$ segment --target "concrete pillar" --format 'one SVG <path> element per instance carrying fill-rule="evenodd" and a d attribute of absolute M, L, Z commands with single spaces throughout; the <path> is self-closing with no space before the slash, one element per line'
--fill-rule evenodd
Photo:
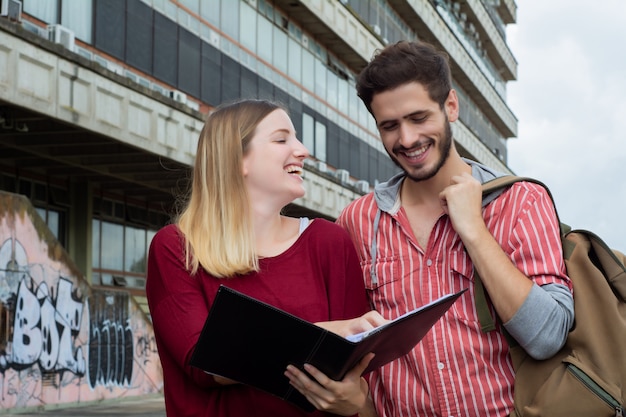
<path fill-rule="evenodd" d="M 68 217 L 68 250 L 70 257 L 75 263 L 78 268 L 84 275 L 88 283 L 92 286 L 92 229 L 93 207 L 93 196 L 91 184 L 84 182 L 76 182 L 71 185 L 70 189 L 72 205 Z"/>

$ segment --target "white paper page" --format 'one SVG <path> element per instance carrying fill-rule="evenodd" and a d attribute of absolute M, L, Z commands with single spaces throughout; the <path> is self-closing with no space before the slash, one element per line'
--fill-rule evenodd
<path fill-rule="evenodd" d="M 396 321 L 401 319 L 406 316 L 413 314 L 441 301 L 454 295 L 455 294 L 449 294 L 433 301 L 408 312 L 385 324 L 369 330 L 359 333 L 351 335 L 346 336 L 346 339 L 350 341 L 355 343 L 360 341 L 371 334 L 380 330 Z"/>

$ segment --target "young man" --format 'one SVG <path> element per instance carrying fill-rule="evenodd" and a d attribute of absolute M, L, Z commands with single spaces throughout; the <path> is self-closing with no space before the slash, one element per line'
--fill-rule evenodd
<path fill-rule="evenodd" d="M 391 319 L 446 294 L 464 289 L 468 290 L 410 354 L 372 373 L 370 380 L 371 394 L 379 416 L 506 416 L 512 408 L 514 373 L 503 328 L 507 330 L 530 355 L 536 358 L 548 358 L 562 347 L 573 321 L 573 303 L 571 283 L 566 275 L 559 235 L 559 226 L 551 200 L 543 188 L 531 183 L 517 183 L 502 193 L 482 198 L 481 183 L 500 175 L 487 167 L 461 157 L 455 147 L 450 125 L 459 118 L 459 103 L 456 91 L 452 89 L 447 55 L 424 43 L 403 41 L 389 46 L 378 53 L 362 72 L 357 81 L 358 94 L 375 119 L 383 145 L 390 156 L 403 172 L 376 187 L 375 191 L 350 204 L 337 221 L 349 231 L 358 250 L 371 304 L 386 318 Z M 495 332 L 481 332 L 474 300 L 474 270 L 479 273 L 499 324 Z"/>

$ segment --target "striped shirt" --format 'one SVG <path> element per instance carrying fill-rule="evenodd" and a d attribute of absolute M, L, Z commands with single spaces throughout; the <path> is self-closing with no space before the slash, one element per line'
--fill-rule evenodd
<path fill-rule="evenodd" d="M 514 374 L 506 340 L 500 330 L 487 333 L 481 331 L 474 300 L 473 265 L 447 215 L 442 215 L 433 226 L 427 248 L 419 247 L 404 209 L 400 208 L 398 193 L 392 209 L 382 210 L 376 230 L 373 225 L 379 207 L 371 193 L 349 204 L 337 221 L 350 233 L 359 254 L 365 281 L 372 307 L 389 320 L 447 294 L 468 289 L 444 316 L 409 354 L 384 366 L 370 375 L 370 389 L 380 417 L 427 416 L 506 416 L 512 407 Z M 565 273 L 558 224 L 552 202 L 544 188 L 532 183 L 522 182 L 513 185 L 494 200 L 483 206 L 483 216 L 487 227 L 518 269 L 539 285 L 554 283 L 572 287 Z M 373 246 L 375 261 L 371 262 Z"/>

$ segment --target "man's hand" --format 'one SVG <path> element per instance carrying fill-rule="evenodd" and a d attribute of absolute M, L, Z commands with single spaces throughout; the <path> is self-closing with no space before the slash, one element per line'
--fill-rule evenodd
<path fill-rule="evenodd" d="M 451 184 L 442 191 L 439 196 L 443 210 L 450 218 L 453 228 L 459 235 L 464 242 L 468 239 L 474 238 L 477 233 L 484 233 L 486 228 L 482 214 L 482 186 L 480 182 L 474 178 L 468 172 L 461 175 L 451 177 Z"/>

